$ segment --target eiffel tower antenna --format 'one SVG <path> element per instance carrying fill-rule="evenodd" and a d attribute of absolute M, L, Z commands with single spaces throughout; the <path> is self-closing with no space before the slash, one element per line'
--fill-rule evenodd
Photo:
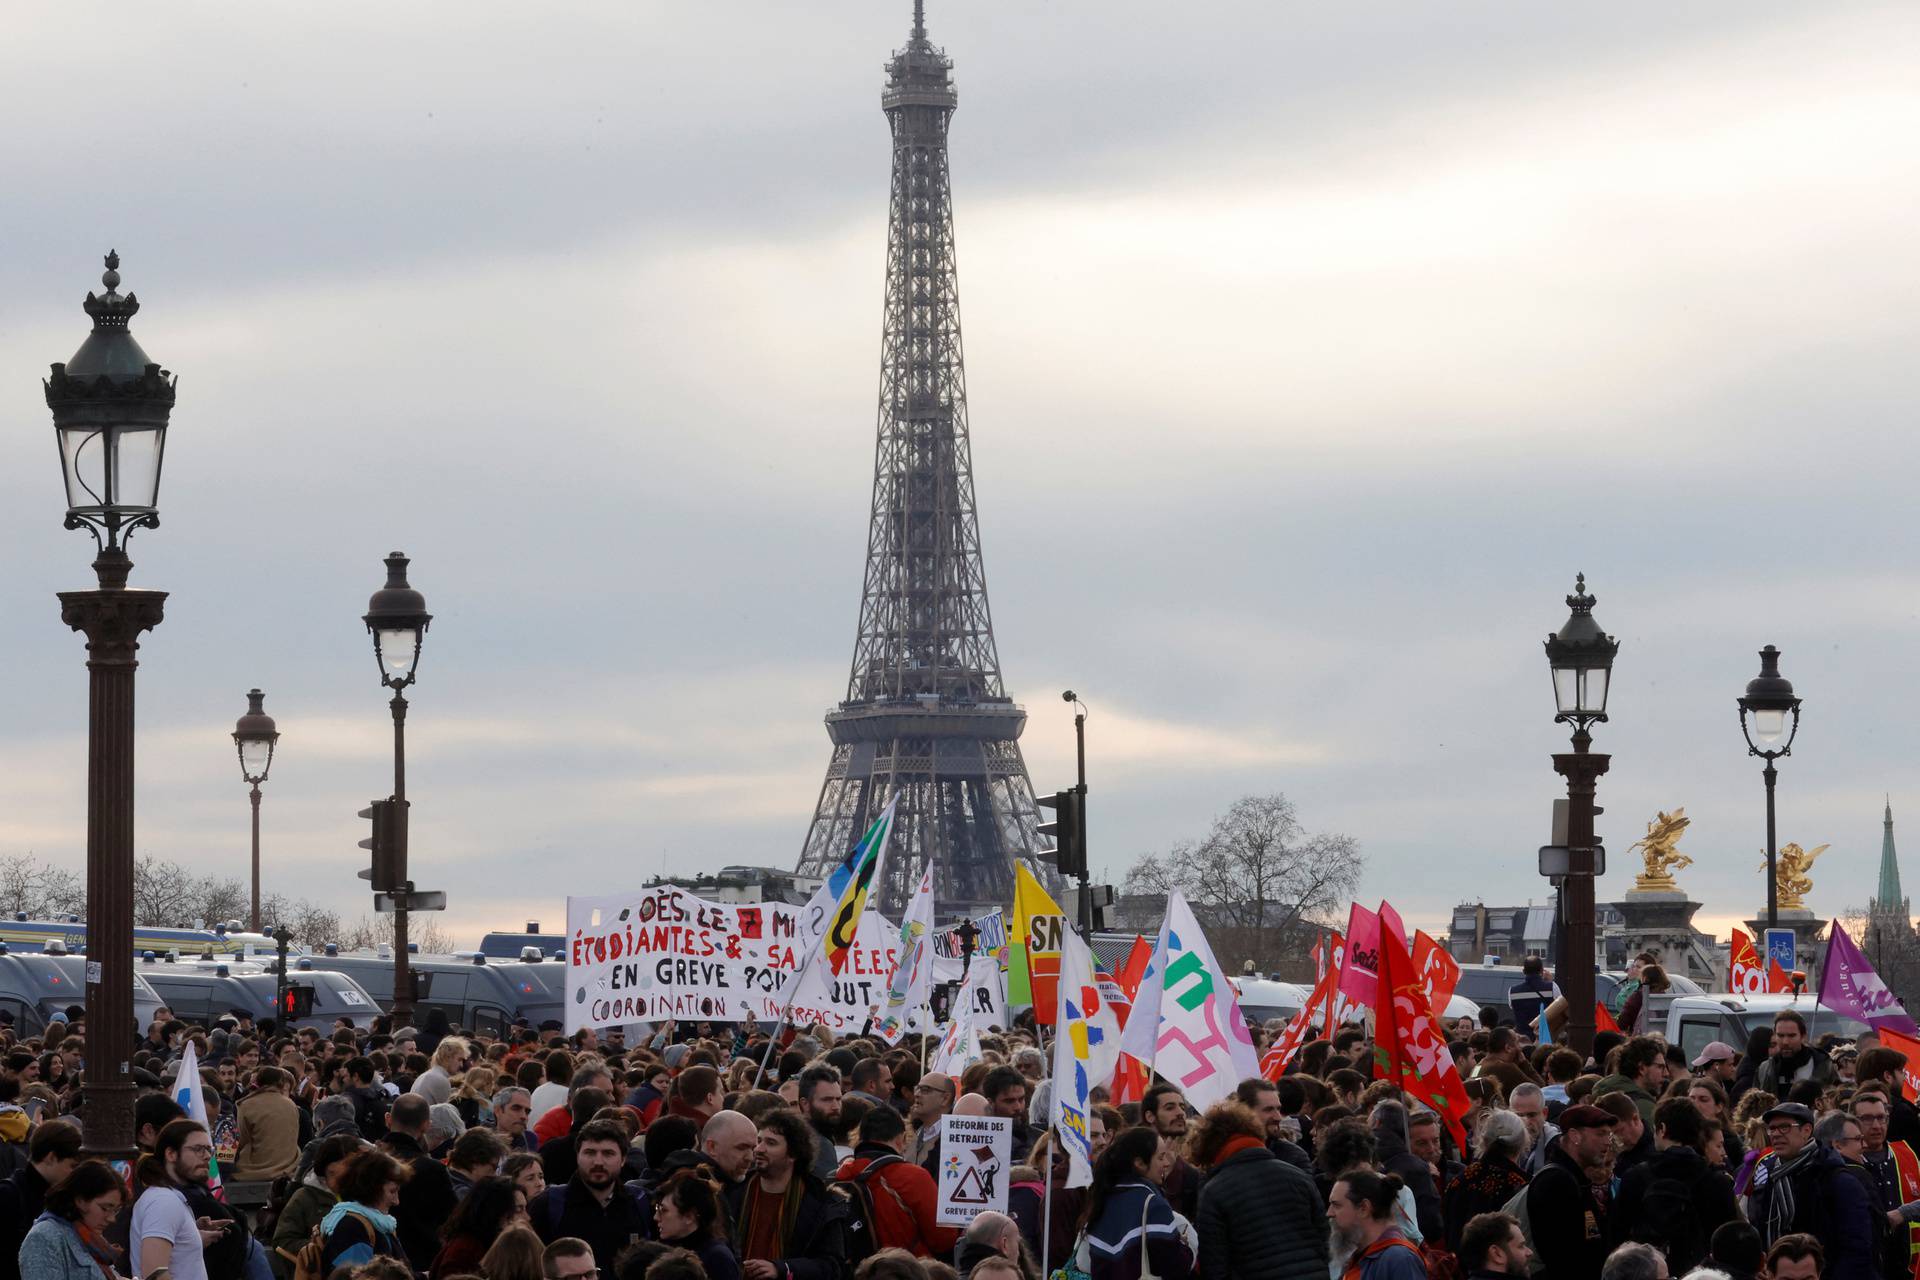
<path fill-rule="evenodd" d="M 977 912 L 1011 901 L 1016 863 L 1026 862 L 1042 883 L 1057 889 L 1058 875 L 1034 855 L 1042 847 L 1033 792 L 1018 742 L 1027 717 L 1005 692 L 991 621 L 975 503 L 963 361 L 947 139 L 948 124 L 957 104 L 949 58 L 926 39 L 923 0 L 915 0 L 911 39 L 891 58 L 881 104 L 893 139 L 876 453 L 868 545 L 852 664 L 845 699 L 825 717 L 833 752 L 800 857 L 799 874 L 826 876 L 847 854 L 890 793 L 900 795 L 880 903 L 891 914 L 904 908 L 924 861 L 931 860 L 942 913 Z"/>

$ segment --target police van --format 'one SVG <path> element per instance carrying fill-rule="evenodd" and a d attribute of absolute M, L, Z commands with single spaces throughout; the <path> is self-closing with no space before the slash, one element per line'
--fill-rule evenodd
<path fill-rule="evenodd" d="M 418 1027 L 436 1010 L 444 1014 L 449 1026 L 496 1038 L 504 1036 L 517 1018 L 533 1027 L 564 1020 L 565 963 L 537 958 L 531 947 L 528 960 L 498 962 L 478 953 L 463 957 L 410 952 L 408 962 L 414 988 L 414 1021 Z M 342 953 L 330 945 L 319 953 L 293 961 L 294 976 L 306 971 L 348 974 L 368 992 L 383 1012 L 393 1007 L 394 961 L 390 948 L 383 947 L 377 952 Z"/>
<path fill-rule="evenodd" d="M 85 1003 L 85 958 L 77 955 L 53 954 L 11 954 L 8 947 L 0 944 L 0 1010 L 12 1015 L 15 1034 L 21 1039 L 44 1034 L 52 1015 Z M 152 1021 L 156 1010 L 163 1002 L 156 991 L 136 973 L 133 988 L 133 1010 L 135 1025 L 142 1033 Z"/>
<path fill-rule="evenodd" d="M 379 1010 L 370 994 L 348 975 L 333 973 L 290 973 L 287 985 L 288 1010 L 278 1011 L 279 977 L 260 964 L 223 960 L 182 961 L 146 953 L 135 968 L 180 1020 L 205 1026 L 235 1010 L 244 1010 L 256 1020 L 274 1019 L 276 1026 L 310 1027 L 327 1032 L 343 1017 L 357 1029 L 368 1029 Z"/>

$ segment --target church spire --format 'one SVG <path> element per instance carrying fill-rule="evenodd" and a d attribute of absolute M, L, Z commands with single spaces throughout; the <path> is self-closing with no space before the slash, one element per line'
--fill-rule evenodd
<path fill-rule="evenodd" d="M 1877 894 L 1875 900 L 1878 913 L 1904 915 L 1906 911 L 1905 899 L 1902 895 L 1894 838 L 1890 800 L 1888 796 L 1884 815 L 1882 851 Z"/>

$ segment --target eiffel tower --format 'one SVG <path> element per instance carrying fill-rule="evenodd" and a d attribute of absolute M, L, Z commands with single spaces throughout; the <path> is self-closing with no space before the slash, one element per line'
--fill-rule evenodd
<path fill-rule="evenodd" d="M 991 622 L 976 514 L 966 402 L 947 142 L 948 123 L 957 103 L 949 58 L 926 38 L 923 0 L 916 0 L 910 39 L 890 60 L 882 102 L 893 140 L 877 439 L 869 537 L 857 634 L 846 698 L 824 718 L 834 748 L 797 870 L 821 877 L 845 856 L 891 794 L 900 797 L 880 902 L 889 915 L 903 910 L 927 858 L 934 860 L 936 901 L 943 916 L 1010 903 L 1017 860 L 1057 891 L 1058 877 L 1050 861 L 1041 861 L 1034 794 L 1018 742 L 1027 717 L 1005 692 Z"/>

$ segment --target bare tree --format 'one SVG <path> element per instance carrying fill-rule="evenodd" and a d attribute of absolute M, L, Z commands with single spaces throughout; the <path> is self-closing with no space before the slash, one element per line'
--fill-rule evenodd
<path fill-rule="evenodd" d="M 1163 855 L 1144 855 L 1126 874 L 1125 893 L 1160 896 L 1178 888 L 1207 928 L 1220 962 L 1234 968 L 1249 960 L 1262 972 L 1306 953 L 1319 927 L 1336 922 L 1357 886 L 1365 858 L 1351 836 L 1328 833 L 1307 835 L 1298 821 L 1293 804 L 1280 793 L 1246 796 L 1235 802 L 1201 841 L 1177 845 Z"/>
<path fill-rule="evenodd" d="M 211 927 L 217 923 L 250 917 L 250 893 L 238 877 L 194 874 L 177 863 L 147 854 L 135 861 L 133 889 L 135 924 L 142 927 Z M 25 912 L 34 919 L 86 914 L 85 878 L 71 869 L 46 865 L 29 853 L 0 856 L 0 912 Z M 344 927 L 339 912 L 309 900 L 269 893 L 262 896 L 262 927 L 284 925 L 292 931 L 294 944 L 314 950 L 329 942 L 339 942 L 344 949 L 369 949 L 392 940 L 392 916 L 367 917 Z M 454 942 L 434 919 L 415 914 L 410 921 L 410 938 L 425 952 L 448 952 Z"/>
<path fill-rule="evenodd" d="M 196 879 L 175 862 L 158 860 L 151 854 L 145 854 L 135 861 L 133 883 L 134 922 L 137 926 L 158 927 L 192 927 L 199 918 L 194 915 L 197 904 Z"/>
<path fill-rule="evenodd" d="M 389 913 L 373 916 L 363 916 L 356 922 L 345 925 L 339 940 L 343 950 L 373 950 L 382 945 L 393 945 L 393 918 Z M 453 950 L 453 940 L 437 922 L 417 912 L 409 916 L 409 942 L 418 946 L 420 952 L 443 954 Z"/>

